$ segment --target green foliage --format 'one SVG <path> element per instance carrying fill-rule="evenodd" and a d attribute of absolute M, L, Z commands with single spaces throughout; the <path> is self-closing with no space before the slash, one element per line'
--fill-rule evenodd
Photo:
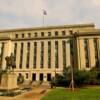
<path fill-rule="evenodd" d="M 67 67 L 65 67 L 63 70 L 63 74 L 61 75 L 62 74 L 57 74 L 56 76 L 52 78 L 51 83 L 52 84 L 55 86 L 64 86 L 64 87 L 69 85 L 70 83 L 71 78 L 69 77 L 70 75 L 70 67 L 65 68 Z"/>
<path fill-rule="evenodd" d="M 75 70 L 74 68 L 74 80 L 75 86 L 80 87 L 86 85 L 100 85 L 100 70 L 99 72 L 98 68 L 94 68 L 89 71 L 83 70 Z M 71 81 L 71 67 L 67 67 L 69 68 L 65 68 L 63 69 L 63 73 L 61 76 L 60 74 L 55 77 L 54 80 L 55 80 L 54 83 L 56 86 L 69 86 Z"/>
<path fill-rule="evenodd" d="M 74 77 L 75 85 L 79 87 L 85 85 L 89 83 L 89 80 L 90 76 L 88 72 L 89 71 L 81 70 L 79 71 L 78 71 L 74 73 Z"/>
<path fill-rule="evenodd" d="M 74 91 L 76 92 L 68 91 L 70 90 L 59 88 L 61 89 L 54 89 L 45 95 L 41 100 L 88 100 L 86 99 L 91 100 L 100 100 L 100 96 L 99 91 L 100 93 L 100 87 L 92 87 L 94 88 L 90 87 L 92 88 L 82 88 L 78 90 Z"/>

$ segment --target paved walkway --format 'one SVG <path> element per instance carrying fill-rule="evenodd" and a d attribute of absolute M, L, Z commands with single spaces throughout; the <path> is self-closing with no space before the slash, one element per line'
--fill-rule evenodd
<path fill-rule="evenodd" d="M 0 100 L 40 100 L 46 93 L 50 91 L 50 89 L 41 87 L 34 87 L 33 90 L 26 93 L 24 93 L 20 95 L 13 97 L 6 97 L 0 96 Z"/>

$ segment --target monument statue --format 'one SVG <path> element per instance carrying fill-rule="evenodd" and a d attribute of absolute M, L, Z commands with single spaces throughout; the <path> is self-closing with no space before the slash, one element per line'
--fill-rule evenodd
<path fill-rule="evenodd" d="M 15 66 L 16 68 L 15 59 L 15 55 L 14 57 L 13 53 L 10 54 L 12 55 L 5 57 L 6 63 L 6 69 L 9 73 L 10 72 L 13 70 L 14 70 Z"/>
<path fill-rule="evenodd" d="M 5 57 L 6 63 L 6 69 L 7 73 L 3 74 L 2 77 L 0 86 L 0 90 L 10 90 L 17 89 L 18 88 L 17 83 L 17 75 L 15 73 L 10 73 L 13 71 L 14 72 L 14 68 L 16 67 L 15 60 L 15 55 L 14 57 L 13 53 L 10 54 L 12 55 Z"/>

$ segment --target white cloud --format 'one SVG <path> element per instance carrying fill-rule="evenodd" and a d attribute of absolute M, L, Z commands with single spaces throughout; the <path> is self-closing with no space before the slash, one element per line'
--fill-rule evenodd
<path fill-rule="evenodd" d="M 100 6 L 100 0 L 92 0 L 92 4 L 96 6 Z"/>
<path fill-rule="evenodd" d="M 25 16 L 23 15 L 28 16 L 33 16 L 35 13 L 35 15 L 39 15 L 39 13 L 42 9 L 45 4 L 44 2 L 43 4 L 43 0 L 15 0 L 17 1 L 13 0 L 8 0 L 8 2 L 6 2 L 6 0 L 2 1 L 3 2 L 0 1 L 1 2 L 0 5 L 0 12 L 10 13 L 14 14 L 18 16 Z"/>
<path fill-rule="evenodd" d="M 29 27 L 38 26 L 42 25 L 42 10 L 43 8 L 47 10 L 46 22 L 47 25 L 62 24 L 68 24 L 86 22 L 92 22 L 96 23 L 97 26 L 100 26 L 99 20 L 100 18 L 100 0 L 0 0 L 0 28 L 12 28 L 12 26 L 15 27 Z"/>

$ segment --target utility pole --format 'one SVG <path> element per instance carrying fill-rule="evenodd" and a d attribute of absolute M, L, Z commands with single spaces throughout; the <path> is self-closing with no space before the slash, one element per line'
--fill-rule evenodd
<path fill-rule="evenodd" d="M 73 92 L 75 89 L 74 76 L 74 68 L 75 60 L 74 62 L 75 52 L 75 43 L 74 45 L 76 38 L 76 33 L 73 33 L 73 31 L 70 31 L 70 33 L 72 37 L 71 38 L 70 45 L 70 49 L 73 49 L 71 51 L 71 57 L 70 55 L 71 59 L 70 57 L 71 61 L 71 81 L 70 86 Z M 72 48 L 71 47 L 72 44 Z"/>
<path fill-rule="evenodd" d="M 73 92 L 75 90 L 74 85 L 74 69 L 72 65 L 71 66 L 71 88 Z"/>

